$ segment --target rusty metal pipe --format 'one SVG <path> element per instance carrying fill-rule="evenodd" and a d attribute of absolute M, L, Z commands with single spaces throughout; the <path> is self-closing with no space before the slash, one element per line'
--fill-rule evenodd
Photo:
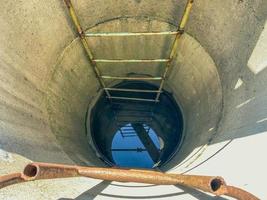
<path fill-rule="evenodd" d="M 11 174 L 2 176 L 0 176 L 0 189 L 8 186 L 11 185 L 23 182 L 25 181 L 22 177 L 22 173 L 15 173 Z"/>
<path fill-rule="evenodd" d="M 28 181 L 34 180 L 45 179 L 63 178 L 74 177 L 80 176 L 78 170 L 79 167 L 75 166 L 65 165 L 58 164 L 42 163 L 29 163 L 24 169 L 23 173 L 23 178 Z"/>
<path fill-rule="evenodd" d="M 223 179 L 219 177 L 205 176 L 183 175 L 167 174 L 160 172 L 146 170 L 126 169 L 103 168 L 93 167 L 84 167 L 65 165 L 54 164 L 44 163 L 29 163 L 24 169 L 21 176 L 16 175 L 17 180 L 20 182 L 26 181 L 30 181 L 42 179 L 46 179 L 61 178 L 82 176 L 97 179 L 113 181 L 124 182 L 132 182 L 153 184 L 162 185 L 174 185 L 178 184 L 196 188 L 200 189 L 204 191 L 214 193 L 212 194 L 220 195 L 225 193 L 225 183 Z M 219 181 L 215 189 L 213 184 L 213 182 L 219 180 Z M 7 181 L 6 177 L 4 181 Z"/>
<path fill-rule="evenodd" d="M 45 163 L 29 163 L 24 169 L 23 173 L 18 173 L 7 175 L 0 177 L 0 189 L 7 186 L 14 184 L 28 181 L 32 181 L 42 179 L 47 179 L 62 178 L 83 176 L 85 177 L 104 180 L 122 182 L 132 182 L 153 184 L 160 185 L 183 185 L 192 188 L 197 189 L 217 195 L 226 195 L 242 200 L 258 200 L 258 198 L 247 192 L 241 189 L 231 186 L 227 186 L 223 178 L 219 177 L 209 176 L 181 175 L 175 174 L 168 174 L 160 172 L 147 170 L 127 169 L 106 168 L 90 167 L 85 167 L 65 165 Z"/>
<path fill-rule="evenodd" d="M 232 186 L 227 186 L 227 191 L 225 195 L 241 200 L 261 200 L 252 194 L 246 191 L 236 187 Z"/>
<path fill-rule="evenodd" d="M 217 196 L 223 195 L 227 193 L 227 189 L 226 186 L 227 186 L 223 178 L 218 176 L 204 176 L 186 175 L 172 174 L 168 174 L 171 176 L 183 181 L 182 185 L 192 188 L 199 189 L 203 191 L 211 193 Z"/>

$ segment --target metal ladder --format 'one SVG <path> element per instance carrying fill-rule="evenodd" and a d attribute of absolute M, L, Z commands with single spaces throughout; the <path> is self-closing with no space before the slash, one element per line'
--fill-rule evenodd
<path fill-rule="evenodd" d="M 177 31 L 169 32 L 171 31 L 163 32 L 139 32 L 133 33 L 129 32 L 107 33 L 85 33 L 79 22 L 78 18 L 72 5 L 70 0 L 64 0 L 66 5 L 67 6 L 72 20 L 76 28 L 84 48 L 87 54 L 90 63 L 100 84 L 101 88 L 105 91 L 106 97 L 111 100 L 114 99 L 136 101 L 159 102 L 160 96 L 162 92 L 165 81 L 175 54 L 177 50 L 179 40 L 184 31 L 185 26 L 188 20 L 190 12 L 192 8 L 194 0 L 188 0 L 180 23 Z M 94 58 L 93 54 L 89 47 L 86 37 L 120 37 L 143 36 L 152 36 L 154 35 L 176 35 L 171 48 L 171 52 L 169 57 L 165 59 L 98 59 Z M 126 77 L 114 76 L 102 75 L 97 65 L 99 63 L 166 63 L 165 68 L 161 76 L 157 77 Z M 154 81 L 160 81 L 158 90 L 127 89 L 123 88 L 117 88 L 107 87 L 105 81 L 106 79 L 121 80 L 131 80 Z M 110 91 L 130 92 L 137 93 L 155 93 L 156 97 L 151 99 L 143 98 L 137 98 L 118 96 L 111 96 Z"/>

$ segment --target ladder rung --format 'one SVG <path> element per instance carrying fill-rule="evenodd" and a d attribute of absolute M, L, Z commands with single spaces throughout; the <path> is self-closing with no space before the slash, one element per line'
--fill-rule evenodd
<path fill-rule="evenodd" d="M 117 88 L 104 88 L 105 90 L 114 91 L 130 92 L 136 92 L 151 93 L 156 93 L 161 92 L 163 91 L 155 90 L 147 90 L 135 89 L 131 89 Z"/>
<path fill-rule="evenodd" d="M 127 131 L 125 132 L 130 131 L 134 131 L 135 133 L 135 130 L 131 127 L 121 127 L 122 131 Z M 147 127 L 143 127 L 147 130 L 150 128 Z"/>
<path fill-rule="evenodd" d="M 134 131 L 123 131 L 122 130 L 123 134 L 136 134 L 136 132 Z"/>
<path fill-rule="evenodd" d="M 118 97 L 110 96 L 112 97 L 108 97 L 106 98 L 114 99 L 127 100 L 140 101 L 155 102 L 159 102 L 154 99 L 150 99 L 138 98 L 122 97 Z"/>
<path fill-rule="evenodd" d="M 135 134 L 135 130 L 133 129 L 126 129 L 123 127 L 120 129 L 124 132 L 128 132 L 126 133 L 130 132 L 134 132 Z"/>
<path fill-rule="evenodd" d="M 123 110 L 124 112 L 123 112 L 118 108 L 114 108 L 114 107 L 111 109 L 117 110 L 121 113 L 129 113 L 127 114 L 132 113 L 134 113 L 135 112 L 141 115 L 141 114 L 146 115 L 151 114 L 152 116 L 152 111 L 151 111 L 140 109 L 131 108 L 133 109 L 125 108 L 123 108 Z M 113 104 L 115 103 L 113 102 L 112 102 Z"/>
<path fill-rule="evenodd" d="M 100 33 L 85 33 L 85 36 L 88 37 L 109 37 L 132 36 L 144 36 L 161 35 L 175 35 L 179 33 L 177 31 L 171 32 L 173 31 L 166 31 L 164 32 L 116 32 Z"/>
<path fill-rule="evenodd" d="M 137 135 L 123 135 L 123 137 L 137 137 Z"/>
<path fill-rule="evenodd" d="M 125 125 L 125 123 L 131 123 L 129 124 L 134 123 L 140 123 L 144 124 L 148 123 L 152 121 L 151 119 L 147 120 L 142 120 L 134 121 L 122 120 L 118 121 L 118 124 L 121 125 Z"/>
<path fill-rule="evenodd" d="M 100 63 L 139 63 L 137 62 L 144 63 L 159 62 L 163 63 L 161 62 L 167 62 L 170 60 L 168 59 L 95 59 L 92 61 Z"/>
<path fill-rule="evenodd" d="M 143 114 L 117 114 L 117 117 L 152 117 L 152 115 L 149 115 L 145 113 L 146 114 L 141 115 Z"/>
<path fill-rule="evenodd" d="M 137 152 L 148 151 L 144 148 L 137 148 L 135 149 L 111 149 L 111 151 L 133 151 Z"/>
<path fill-rule="evenodd" d="M 162 77 L 125 77 L 109 76 L 101 76 L 101 78 L 106 79 L 110 79 L 125 80 L 162 80 Z"/>
<path fill-rule="evenodd" d="M 123 108 L 124 111 L 134 111 L 143 112 L 145 113 L 152 112 L 152 109 L 153 105 L 149 106 L 150 105 L 137 104 L 139 103 L 132 101 L 134 102 L 130 102 L 133 104 L 129 104 L 129 102 L 118 102 L 120 103 L 113 101 L 115 102 L 111 102 L 112 104 L 112 109 L 118 110 L 119 112 Z"/>
<path fill-rule="evenodd" d="M 128 133 L 123 131 L 123 135 L 136 135 L 136 132 L 130 132 Z"/>
<path fill-rule="evenodd" d="M 125 133 L 121 134 L 124 136 L 122 137 L 129 136 L 138 136 L 135 134 L 123 134 Z"/>
<path fill-rule="evenodd" d="M 122 130 L 123 133 L 128 134 L 136 134 L 136 131 L 134 130 Z M 147 128 L 146 131 L 148 130 Z"/>
<path fill-rule="evenodd" d="M 120 121 L 130 120 L 129 121 L 133 120 L 137 120 L 137 118 L 135 117 L 120 117 L 116 120 L 119 122 Z M 150 120 L 153 118 L 151 117 L 147 117 L 149 116 L 145 117 L 140 117 L 139 116 L 138 121 L 143 120 L 141 121 L 146 120 Z M 124 130 L 121 131 L 124 132 Z"/>

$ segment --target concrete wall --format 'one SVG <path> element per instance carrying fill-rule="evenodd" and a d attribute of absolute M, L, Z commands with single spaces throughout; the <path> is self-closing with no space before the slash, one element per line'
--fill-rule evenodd
<path fill-rule="evenodd" d="M 248 69 L 247 63 L 265 23 L 267 3 L 263 0 L 234 1 L 204 0 L 196 2 L 187 29 L 188 35 L 183 36 L 176 62 L 166 88 L 174 93 L 184 110 L 188 134 L 179 154 L 166 166 L 165 170 L 212 175 L 222 175 L 231 184 L 247 189 L 262 198 L 267 196 L 264 186 L 260 180 L 267 177 L 265 172 L 266 162 L 261 155 L 267 150 L 265 145 L 267 125 L 266 120 L 267 115 L 266 68 L 256 75 Z M 99 86 L 86 59 L 63 2 L 54 0 L 12 1 L 2 0 L 0 10 L 0 84 L 0 173 L 4 174 L 22 169 L 23 165 L 31 160 L 48 162 L 75 163 L 86 165 L 103 165 L 96 157 L 95 153 L 86 142 L 85 127 L 85 114 L 89 103 L 93 101 L 99 90 Z M 93 31 L 156 31 L 173 29 L 181 15 L 185 1 L 168 0 L 164 1 L 148 0 L 89 1 L 81 0 L 73 2 L 84 28 Z M 146 198 L 185 199 L 210 199 L 209 195 L 182 187 L 168 186 L 141 187 L 135 184 L 123 184 L 123 188 L 116 183 L 109 183 L 86 179 L 75 179 L 43 181 L 13 186 L 0 191 L 0 199 L 118 199 Z M 112 58 L 121 55 L 129 58 L 134 52 L 137 57 L 165 57 L 172 38 L 160 38 L 143 39 L 130 39 L 125 42 L 113 40 L 109 41 L 89 41 L 97 57 L 103 56 Z M 141 66 L 147 69 L 142 71 L 139 66 L 118 66 L 111 72 L 121 74 L 135 73 L 156 74 L 159 67 Z M 100 66 L 102 70 L 109 66 Z M 139 47 L 144 44 L 144 48 Z"/>

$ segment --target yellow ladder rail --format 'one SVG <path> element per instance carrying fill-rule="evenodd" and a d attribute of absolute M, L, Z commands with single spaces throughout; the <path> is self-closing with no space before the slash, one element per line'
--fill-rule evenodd
<path fill-rule="evenodd" d="M 194 0 L 188 0 L 180 23 L 178 27 L 177 31 L 153 32 L 128 32 L 106 33 L 84 33 L 74 9 L 71 3 L 71 0 L 64 0 L 67 7 L 72 20 L 76 28 L 84 48 L 87 54 L 89 61 L 92 66 L 98 80 L 102 89 L 105 91 L 106 95 L 109 99 L 117 99 L 145 101 L 158 102 L 161 94 L 169 71 L 175 54 L 176 54 L 179 41 L 181 36 L 184 32 L 185 25 L 187 24 Z M 154 35 L 176 35 L 173 43 L 171 48 L 171 52 L 169 58 L 165 59 L 95 59 L 92 52 L 89 47 L 86 37 L 118 37 L 141 36 L 152 36 Z M 102 75 L 96 63 L 166 63 L 166 65 L 163 74 L 159 77 L 123 77 Z M 149 80 L 154 81 L 158 80 L 161 81 L 158 90 L 155 90 L 156 96 L 154 100 L 150 99 L 137 98 L 121 97 L 112 97 L 109 91 L 113 91 L 130 92 L 131 90 L 134 92 L 147 92 L 147 90 L 137 89 L 123 89 L 119 90 L 119 88 L 115 89 L 107 88 L 104 79 L 127 80 Z"/>

